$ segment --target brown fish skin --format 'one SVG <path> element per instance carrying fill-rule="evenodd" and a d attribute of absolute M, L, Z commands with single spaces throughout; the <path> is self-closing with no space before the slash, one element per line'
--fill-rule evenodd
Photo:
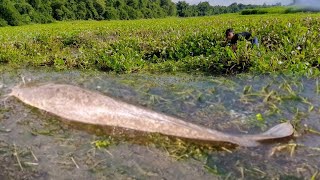
<path fill-rule="evenodd" d="M 293 133 L 293 127 L 291 131 L 288 123 L 280 124 L 281 125 L 280 129 L 275 127 L 271 133 L 266 132 L 258 135 L 231 135 L 203 127 L 163 114 L 117 100 L 99 93 L 83 89 L 79 87 L 70 85 L 48 83 L 50 84 L 27 86 L 29 85 L 23 85 L 14 87 L 10 95 L 15 97 L 27 104 L 51 113 L 68 120 L 81 122 L 90 124 L 105 125 L 125 128 L 147 132 L 155 132 L 163 134 L 185 138 L 202 140 L 207 141 L 217 141 L 228 142 L 242 146 L 254 146 L 259 145 L 257 141 L 261 140 L 279 138 L 288 136 Z M 280 135 L 276 130 L 281 131 L 282 125 L 286 131 Z M 278 133 L 276 138 L 272 133 Z"/>

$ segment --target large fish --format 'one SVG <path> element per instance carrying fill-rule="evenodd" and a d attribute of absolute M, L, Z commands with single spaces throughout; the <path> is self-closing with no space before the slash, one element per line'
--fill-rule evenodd
<path fill-rule="evenodd" d="M 15 97 L 27 104 L 51 113 L 68 120 L 97 125 L 105 125 L 126 128 L 140 131 L 156 133 L 185 138 L 207 141 L 227 142 L 243 146 L 257 146 L 259 141 L 288 137 L 293 134 L 293 126 L 289 123 L 283 123 L 276 126 L 261 134 L 249 135 L 234 135 L 221 132 L 183 121 L 183 120 L 127 103 L 101 94 L 97 92 L 90 91 L 76 86 L 63 84 L 56 84 L 50 83 L 39 85 L 20 85 L 13 88 L 10 95 Z"/>

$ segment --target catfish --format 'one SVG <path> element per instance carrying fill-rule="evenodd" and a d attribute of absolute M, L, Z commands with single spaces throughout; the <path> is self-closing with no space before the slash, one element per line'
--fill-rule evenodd
<path fill-rule="evenodd" d="M 189 139 L 213 142 L 224 142 L 247 147 L 255 146 L 259 145 L 261 141 L 283 138 L 293 135 L 294 130 L 293 126 L 288 122 L 282 123 L 275 126 L 263 133 L 250 135 L 246 134 L 230 134 L 208 128 L 188 122 L 178 118 L 161 113 L 139 106 L 128 103 L 102 94 L 98 92 L 85 89 L 72 85 L 65 84 L 45 83 L 47 84 L 27 85 L 20 85 L 13 87 L 10 96 L 14 96 L 24 103 L 53 114 L 66 120 L 90 124 L 124 128 L 144 132 L 155 133 Z"/>

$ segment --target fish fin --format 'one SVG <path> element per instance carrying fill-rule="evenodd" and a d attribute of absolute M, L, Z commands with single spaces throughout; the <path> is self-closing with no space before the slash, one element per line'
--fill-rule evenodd
<path fill-rule="evenodd" d="M 266 132 L 254 135 L 246 135 L 242 137 L 257 141 L 271 140 L 273 139 L 284 138 L 290 136 L 294 133 L 294 129 L 291 123 L 289 122 L 285 122 L 287 123 L 282 123 L 275 126 L 271 128 L 267 131 Z"/>
<path fill-rule="evenodd" d="M 238 145 L 248 147 L 254 147 L 260 145 L 260 143 L 259 141 L 269 140 L 287 137 L 292 135 L 294 133 L 294 129 L 290 122 L 285 122 L 287 123 L 282 123 L 275 126 L 271 128 L 267 131 L 263 133 L 254 135 L 244 135 L 237 138 L 231 141 L 232 142 Z"/>
<path fill-rule="evenodd" d="M 273 127 L 267 131 L 263 133 L 260 134 L 263 135 L 275 138 L 281 138 L 290 136 L 294 133 L 294 129 L 291 123 L 289 122 L 285 122 L 287 123 L 282 123 L 277 125 Z"/>

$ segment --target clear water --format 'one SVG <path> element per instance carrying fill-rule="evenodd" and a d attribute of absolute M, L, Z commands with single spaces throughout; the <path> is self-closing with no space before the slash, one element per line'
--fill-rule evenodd
<path fill-rule="evenodd" d="M 115 75 L 98 72 L 65 71 L 61 72 L 43 70 L 26 69 L 18 70 L 3 71 L 0 77 L 0 92 L 3 99 L 0 108 L 0 179 L 109 179 L 113 178 L 118 179 L 236 179 L 240 178 L 247 179 L 301 179 L 320 178 L 320 140 L 319 136 L 320 126 L 319 116 L 320 112 L 318 79 L 310 79 L 303 77 L 293 77 L 264 75 L 258 76 L 245 75 L 228 77 L 217 77 L 182 74 L 169 75 L 163 74 L 145 74 Z M 113 132 L 104 127 L 90 126 L 83 124 L 75 124 L 67 122 L 47 113 L 26 105 L 12 97 L 5 99 L 5 94 L 10 93 L 10 88 L 17 84 L 22 83 L 22 79 L 27 82 L 54 82 L 71 84 L 103 93 L 130 103 L 145 107 L 174 116 L 180 117 L 186 121 L 205 126 L 214 129 L 231 133 L 256 133 L 261 132 L 276 124 L 285 121 L 290 121 L 295 125 L 296 131 L 294 137 L 266 143 L 254 148 L 237 147 L 207 150 L 199 157 L 190 156 L 182 159 L 178 159 L 172 155 L 160 141 L 133 133 Z M 92 142 L 106 138 L 111 139 L 111 145 L 106 148 L 96 148 Z M 201 143 L 195 143 L 190 148 L 202 147 Z M 190 143 L 183 139 L 182 143 Z M 181 142 L 176 140 L 171 142 Z"/>

